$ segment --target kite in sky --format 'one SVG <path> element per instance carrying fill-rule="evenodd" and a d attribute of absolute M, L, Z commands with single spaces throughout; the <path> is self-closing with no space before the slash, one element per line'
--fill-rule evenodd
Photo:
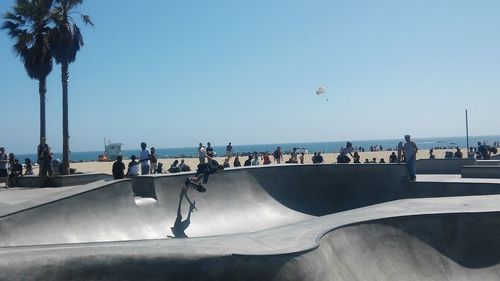
<path fill-rule="evenodd" d="M 326 91 L 326 88 L 323 86 L 322 86 L 318 88 L 315 93 L 316 93 L 317 96 L 324 95 L 325 95 Z M 326 98 L 326 101 L 328 101 L 328 98 Z"/>

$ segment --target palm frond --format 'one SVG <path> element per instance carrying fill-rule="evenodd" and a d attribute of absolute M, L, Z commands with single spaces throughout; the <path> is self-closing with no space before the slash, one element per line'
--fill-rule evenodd
<path fill-rule="evenodd" d="M 94 26 L 93 22 L 91 20 L 89 15 L 81 15 L 82 19 L 82 21 L 86 24 L 91 24 L 89 25 Z"/>

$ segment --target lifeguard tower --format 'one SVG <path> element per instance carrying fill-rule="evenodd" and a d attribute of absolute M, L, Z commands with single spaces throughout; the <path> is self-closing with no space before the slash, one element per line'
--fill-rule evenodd
<path fill-rule="evenodd" d="M 121 146 L 124 144 L 120 143 L 109 143 L 105 145 L 104 155 L 107 157 L 107 161 L 112 161 L 116 160 L 117 156 L 121 155 Z"/>
<path fill-rule="evenodd" d="M 97 160 L 101 162 L 112 161 L 116 160 L 117 156 L 121 155 L 121 149 L 122 143 L 111 143 L 109 140 L 107 144 L 106 143 L 106 138 L 104 138 L 104 153 L 99 155 L 98 156 Z"/>

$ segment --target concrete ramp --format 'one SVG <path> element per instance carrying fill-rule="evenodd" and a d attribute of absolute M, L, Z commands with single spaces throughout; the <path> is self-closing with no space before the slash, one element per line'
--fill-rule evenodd
<path fill-rule="evenodd" d="M 496 213 L 482 214 L 449 214 L 403 217 L 366 222 L 344 227 L 333 231 L 322 238 L 319 246 L 316 250 L 294 258 L 281 268 L 280 272 L 288 277 L 279 280 L 330 280 L 347 281 L 354 280 L 365 281 L 388 280 L 433 280 L 437 281 L 450 280 L 500 280 L 500 256 L 498 252 L 500 245 L 500 215 Z"/>
<path fill-rule="evenodd" d="M 190 187 L 181 200 L 181 191 L 188 174 L 139 176 L 131 180 L 103 181 L 70 189 L 5 209 L 0 218 L 0 244 L 6 246 L 35 245 L 133 240 L 195 237 L 254 232 L 310 219 L 314 217 L 397 199 L 401 192 L 401 184 L 405 179 L 404 167 L 400 165 L 292 165 L 255 168 L 231 169 L 210 177 L 206 193 L 200 193 Z M 189 218 L 189 201 L 196 202 L 197 211 L 192 212 Z"/>
<path fill-rule="evenodd" d="M 155 178 L 155 193 L 159 205 L 167 215 L 167 230 L 173 231 L 168 236 L 182 237 L 182 229 L 173 229 L 176 219 L 181 215 L 180 221 L 185 221 L 189 213 L 189 200 L 194 201 L 197 209 L 191 214 L 190 223 L 184 231 L 185 237 L 198 237 L 202 236 L 252 232 L 284 225 L 312 218 L 312 216 L 298 212 L 284 206 L 266 192 L 257 179 L 249 170 L 238 170 L 210 177 L 209 184 L 206 185 L 207 192 L 201 193 L 197 191 L 191 186 L 187 189 L 187 197 L 180 198 L 186 176 L 166 177 Z M 178 214 L 179 203 L 181 208 Z"/>

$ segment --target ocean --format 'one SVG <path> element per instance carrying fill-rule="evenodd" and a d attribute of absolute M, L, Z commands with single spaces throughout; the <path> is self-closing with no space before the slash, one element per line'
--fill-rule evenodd
<path fill-rule="evenodd" d="M 317 152 L 327 153 L 334 152 L 338 152 L 342 147 L 346 145 L 346 141 L 336 141 L 332 142 L 315 142 L 293 143 L 271 144 L 265 144 L 243 145 L 233 144 L 233 153 L 267 152 L 273 152 L 279 145 L 284 152 L 291 151 L 294 147 L 299 148 L 306 148 L 310 153 Z M 440 137 L 438 138 L 419 138 L 413 139 L 420 149 L 441 148 L 466 147 L 466 137 Z M 197 146 L 192 147 L 174 148 L 156 148 L 157 155 L 162 158 L 185 157 L 195 157 L 197 152 Z M 404 141 L 403 139 L 387 139 L 383 140 L 352 140 L 353 147 L 362 147 L 369 152 L 371 146 L 382 146 L 383 150 L 395 148 L 399 142 Z M 72 152 L 70 158 L 72 162 L 91 161 L 97 161 L 98 155 L 103 154 L 103 151 L 86 151 L 84 152 Z M 485 142 L 491 145 L 495 142 L 500 142 L 500 135 L 492 136 L 475 136 L 469 137 L 469 146 L 476 146 L 477 142 Z M 132 155 L 139 155 L 140 149 L 138 144 L 138 149 L 134 150 L 122 150 L 122 154 L 124 158 L 128 158 Z M 36 153 L 31 154 L 19 154 L 15 157 L 23 162 L 26 157 L 36 161 Z M 214 146 L 215 153 L 219 156 L 224 156 L 227 143 L 222 146 Z M 54 159 L 62 159 L 62 153 L 54 153 Z"/>

